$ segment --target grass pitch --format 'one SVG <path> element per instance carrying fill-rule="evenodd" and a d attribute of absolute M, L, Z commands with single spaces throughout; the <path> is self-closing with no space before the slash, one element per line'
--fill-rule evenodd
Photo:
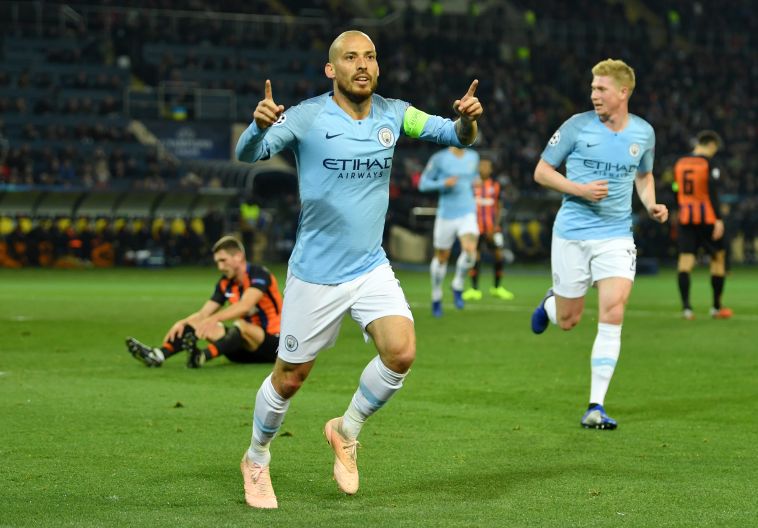
<path fill-rule="evenodd" d="M 680 320 L 675 273 L 637 277 L 622 336 L 622 353 L 605 406 L 620 428 L 610 432 L 582 430 L 579 423 L 589 392 L 589 355 L 596 328 L 594 292 L 581 325 L 567 334 L 552 326 L 542 337 L 530 334 L 528 319 L 549 284 L 547 269 L 513 270 L 504 282 L 517 296 L 511 303 L 487 297 L 456 313 L 447 294 L 444 319 L 434 320 L 429 314 L 427 273 L 397 272 L 417 318 L 418 358 L 403 390 L 363 428 L 359 453 L 361 489 L 354 498 L 340 494 L 331 478 L 332 455 L 320 432 L 325 421 L 344 412 L 365 365 L 375 352 L 348 318 L 336 347 L 322 354 L 308 382 L 293 402 L 279 436 L 272 445 L 272 476 L 281 509 L 259 512 L 245 507 L 238 462 L 250 439 L 252 405 L 258 385 L 271 369 L 269 365 L 232 365 L 222 358 L 198 370 L 185 369 L 183 357 L 171 358 L 161 369 L 146 369 L 127 353 L 123 341 L 129 335 L 157 344 L 171 323 L 196 309 L 210 294 L 218 273 L 212 269 L 74 271 L 0 270 L 0 526 L 392 526 L 755 526 L 758 500 L 758 381 L 758 270 L 736 269 L 727 281 L 725 301 L 737 314 L 729 321 L 708 319 L 710 289 L 707 273 L 693 275 L 693 294 L 698 320 Z M 481 283 L 488 289 L 491 277 L 486 269 Z"/>

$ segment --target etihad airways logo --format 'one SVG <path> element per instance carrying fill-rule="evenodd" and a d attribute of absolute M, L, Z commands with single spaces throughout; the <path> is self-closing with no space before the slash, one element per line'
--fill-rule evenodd
<path fill-rule="evenodd" d="M 634 164 L 624 165 L 626 164 L 608 162 L 595 160 L 588 160 L 586 159 L 582 161 L 585 168 L 592 169 L 594 175 L 619 178 L 627 177 L 637 171 L 638 165 Z"/>
<path fill-rule="evenodd" d="M 369 158 L 357 159 L 336 159 L 332 158 L 324 159 L 322 163 L 325 169 L 335 171 L 340 171 L 336 178 L 349 179 L 360 179 L 379 178 L 385 175 L 384 171 L 391 169 L 392 161 L 392 156 L 376 159 Z"/>

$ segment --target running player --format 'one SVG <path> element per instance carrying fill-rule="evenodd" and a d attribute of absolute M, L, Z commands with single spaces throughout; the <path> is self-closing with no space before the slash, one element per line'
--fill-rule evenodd
<path fill-rule="evenodd" d="M 462 295 L 466 275 L 476 260 L 476 245 L 479 232 L 476 219 L 476 204 L 472 187 L 478 173 L 479 155 L 474 150 L 451 147 L 433 155 L 428 162 L 421 176 L 418 189 L 423 192 L 439 191 L 439 198 L 433 233 L 433 244 L 435 252 L 430 264 L 432 313 L 435 317 L 442 317 L 443 284 L 452 247 L 457 238 L 460 243 L 461 250 L 457 262 L 452 287 L 455 307 L 459 309 L 465 307 Z"/>
<path fill-rule="evenodd" d="M 475 94 L 478 81 L 474 80 L 463 97 L 452 104 L 459 117 L 456 121 L 429 115 L 400 100 L 387 99 L 375 94 L 379 73 L 376 48 L 370 38 L 360 31 L 346 31 L 332 42 L 324 74 L 332 80 L 333 90 L 286 110 L 274 101 L 271 83 L 266 80 L 264 97 L 254 111 L 254 121 L 241 136 L 236 149 L 237 158 L 248 163 L 267 158 L 286 148 L 293 150 L 298 161 L 301 213 L 296 243 L 290 260 L 282 318 L 282 345 L 272 373 L 260 387 L 254 404 L 252 442 L 240 461 L 247 505 L 257 508 L 278 508 L 278 502 L 270 478 L 270 444 L 279 429 L 292 399 L 309 374 L 319 353 L 335 344 L 343 318 L 348 313 L 361 327 L 367 340 L 372 339 L 378 352 L 361 374 L 358 387 L 344 414 L 326 422 L 323 431 L 334 454 L 333 476 L 342 492 L 352 495 L 358 491 L 357 438 L 366 420 L 399 391 L 415 357 L 415 333 L 412 314 L 381 244 L 389 196 L 389 180 L 395 146 L 400 134 L 449 146 L 463 147 L 474 142 L 477 134 L 477 121 L 484 109 Z"/>
<path fill-rule="evenodd" d="M 633 186 L 648 214 L 659 223 L 668 219 L 667 207 L 656 202 L 653 168 L 655 137 L 652 127 L 643 119 L 629 112 L 628 103 L 635 86 L 634 70 L 621 60 L 606 59 L 592 68 L 591 99 L 595 110 L 571 116 L 551 137 L 535 169 L 534 178 L 537 183 L 563 193 L 563 201 L 554 224 L 551 254 L 553 284 L 532 315 L 531 325 L 534 333 L 543 333 L 551 321 L 567 331 L 577 325 L 583 313 L 586 293 L 591 286 L 597 287 L 599 302 L 598 328 L 591 355 L 591 384 L 589 405 L 581 420 L 583 428 L 615 429 L 618 423 L 605 413 L 604 400 L 620 353 L 622 324 L 636 269 L 636 249 L 632 235 L 631 195 Z M 566 176 L 555 170 L 566 160 Z"/>

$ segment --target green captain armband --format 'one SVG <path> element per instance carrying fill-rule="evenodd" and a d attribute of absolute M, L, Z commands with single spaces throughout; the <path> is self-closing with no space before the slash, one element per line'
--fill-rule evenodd
<path fill-rule="evenodd" d="M 428 114 L 412 106 L 409 106 L 404 114 L 403 123 L 403 131 L 408 137 L 415 138 L 419 138 L 426 123 L 430 117 Z"/>

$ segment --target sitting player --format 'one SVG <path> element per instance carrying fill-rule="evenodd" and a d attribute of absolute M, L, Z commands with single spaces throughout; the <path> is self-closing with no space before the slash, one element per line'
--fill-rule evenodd
<path fill-rule="evenodd" d="M 150 367 L 159 367 L 167 358 L 184 350 L 188 352 L 187 367 L 199 368 L 207 361 L 222 355 L 236 363 L 255 363 L 274 362 L 277 356 L 282 298 L 279 292 L 276 278 L 265 267 L 249 264 L 246 260 L 244 249 L 240 241 L 230 236 L 224 236 L 213 247 L 214 261 L 223 275 L 216 285 L 213 295 L 198 311 L 176 322 L 168 332 L 161 347 L 150 347 L 131 337 L 126 340 L 128 350 L 138 360 Z M 197 340 L 207 340 L 207 347 L 202 349 L 197 346 Z M 233 325 L 225 328 L 224 321 L 233 321 Z"/>

